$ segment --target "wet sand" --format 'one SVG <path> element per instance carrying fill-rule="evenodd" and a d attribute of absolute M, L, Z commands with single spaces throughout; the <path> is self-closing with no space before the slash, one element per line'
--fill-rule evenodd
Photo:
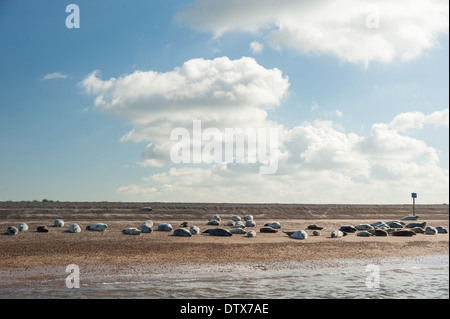
<path fill-rule="evenodd" d="M 116 268 L 119 273 L 138 265 L 150 265 L 155 272 L 178 264 L 195 265 L 222 265 L 232 263 L 250 263 L 254 264 L 285 263 L 292 261 L 337 259 L 342 258 L 367 258 L 389 256 L 413 256 L 449 253 L 449 234 L 428 235 L 418 234 L 413 237 L 358 237 L 354 233 L 342 238 L 330 238 L 331 232 L 343 225 L 354 225 L 379 221 L 399 220 L 411 214 L 411 205 L 345 205 L 223 204 L 151 203 L 63 203 L 1 202 L 0 207 L 0 270 L 2 277 L 0 284 L 8 284 L 7 278 L 25 281 L 35 281 L 63 275 L 66 265 L 74 264 L 101 272 L 102 267 Z M 172 236 L 172 232 L 155 231 L 159 223 L 170 223 L 175 230 L 183 222 L 198 226 L 203 231 L 209 228 L 220 227 L 231 229 L 226 224 L 233 214 L 242 217 L 247 214 L 253 215 L 256 225 L 257 238 L 248 238 L 243 235 L 234 235 L 230 237 L 218 237 L 201 234 L 187 238 Z M 428 225 L 449 227 L 449 205 L 416 205 L 416 214 L 421 217 L 419 221 L 427 221 Z M 146 219 L 154 222 L 153 233 L 134 236 L 121 234 L 123 229 L 129 227 L 139 227 Z M 306 240 L 293 240 L 280 231 L 303 229 L 311 236 Z M 269 221 L 279 221 L 282 228 L 278 233 L 260 233 L 259 228 Z M 16 226 L 21 222 L 28 223 L 29 230 L 14 236 L 4 235 L 8 226 Z M 86 231 L 85 227 L 94 223 L 107 223 L 109 228 L 103 232 Z M 208 219 L 217 214 L 223 219 L 220 226 L 206 226 Z M 312 230 L 305 229 L 311 224 L 322 226 L 321 236 L 312 236 Z M 79 224 L 83 232 L 74 234 L 66 232 L 72 223 Z M 49 225 L 49 233 L 38 233 L 35 228 L 40 225 Z M 63 228 L 52 227 L 55 218 L 63 219 L 65 224 Z M 151 206 L 153 211 L 143 211 L 139 208 Z"/>

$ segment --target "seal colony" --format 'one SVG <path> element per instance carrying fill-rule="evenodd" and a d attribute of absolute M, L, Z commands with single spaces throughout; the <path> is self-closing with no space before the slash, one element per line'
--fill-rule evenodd
<path fill-rule="evenodd" d="M 194 235 L 205 235 L 221 237 L 228 237 L 239 235 L 249 238 L 257 237 L 257 229 L 258 222 L 253 215 L 249 215 L 244 213 L 242 217 L 237 215 L 232 215 L 228 222 L 224 222 L 219 215 L 215 215 L 208 219 L 204 224 L 209 228 L 201 230 L 199 226 L 193 225 L 187 228 L 191 223 L 187 221 L 181 222 L 180 227 L 173 230 L 172 224 L 166 223 L 161 223 L 155 226 L 152 220 L 146 220 L 138 227 L 133 226 L 124 228 L 121 234 L 130 235 L 152 234 L 154 230 L 161 232 L 167 232 L 170 236 L 179 237 L 191 237 Z M 419 216 L 406 216 L 400 220 L 382 221 L 352 225 L 341 225 L 339 229 L 332 230 L 327 238 L 342 238 L 354 233 L 358 237 L 386 237 L 390 236 L 401 237 L 411 237 L 421 234 L 429 236 L 433 236 L 439 234 L 447 234 L 448 230 L 442 226 L 428 226 L 426 221 L 418 221 Z M 307 240 L 309 236 L 321 236 L 325 227 L 315 224 L 310 224 L 304 229 L 300 229 L 286 230 L 282 229 L 282 224 L 278 221 L 273 221 L 266 223 L 259 223 L 259 233 L 262 234 L 278 233 L 280 230 L 291 239 L 303 240 Z M 29 229 L 26 223 L 22 222 L 15 226 L 9 226 L 4 234 L 8 235 L 16 235 Z M 86 230 L 91 231 L 102 232 L 107 231 L 108 225 L 104 223 L 97 223 L 86 226 Z M 81 227 L 77 224 L 71 224 L 65 232 L 70 233 L 81 233 Z M 58 228 L 64 228 L 65 222 L 59 218 L 55 219 L 52 226 Z M 49 228 L 45 225 L 41 225 L 36 228 L 36 232 L 49 232 Z M 146 207 L 143 211 L 152 211 Z M 231 227 L 231 229 L 223 228 L 225 227 Z"/>

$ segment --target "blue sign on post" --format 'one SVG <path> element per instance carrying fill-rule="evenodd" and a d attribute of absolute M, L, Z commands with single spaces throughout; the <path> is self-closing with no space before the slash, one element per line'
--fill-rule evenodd
<path fill-rule="evenodd" d="M 415 200 L 417 197 L 417 193 L 411 193 L 411 195 L 413 199 L 413 216 L 415 216 Z"/>

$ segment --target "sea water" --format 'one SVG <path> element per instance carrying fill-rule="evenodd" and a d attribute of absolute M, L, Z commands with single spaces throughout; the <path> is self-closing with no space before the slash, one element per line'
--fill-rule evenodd
<path fill-rule="evenodd" d="M 324 298 L 328 299 L 345 298 L 392 298 L 409 299 L 414 298 L 449 299 L 449 255 L 432 255 L 431 256 L 399 257 L 292 262 L 279 264 L 275 263 L 249 263 L 201 266 L 202 267 L 180 265 L 163 274 L 151 273 L 131 274 L 83 278 L 79 288 L 68 288 L 61 280 L 59 285 L 44 283 L 36 283 L 27 287 L 12 286 L 0 288 L 0 298 L 137 298 L 192 299 L 203 298 L 226 299 L 277 299 Z"/>

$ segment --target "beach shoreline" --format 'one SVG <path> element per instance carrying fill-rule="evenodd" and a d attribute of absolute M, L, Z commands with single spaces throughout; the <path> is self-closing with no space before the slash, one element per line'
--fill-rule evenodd
<path fill-rule="evenodd" d="M 421 234 L 411 237 L 361 237 L 351 234 L 342 238 L 330 238 L 330 233 L 342 225 L 353 225 L 400 219 L 408 215 L 409 205 L 300 205 L 242 204 L 183 204 L 127 203 L 12 203 L 2 202 L 0 206 L 0 270 L 2 274 L 0 285 L 6 286 L 12 283 L 28 283 L 58 280 L 67 276 L 66 267 L 72 263 L 101 276 L 103 267 L 118 275 L 129 272 L 130 277 L 138 265 L 152 267 L 157 272 L 163 273 L 168 269 L 182 269 L 181 265 L 186 265 L 185 269 L 197 265 L 206 265 L 212 269 L 219 269 L 230 265 L 247 264 L 259 270 L 258 265 L 278 267 L 287 267 L 290 262 L 313 261 L 326 261 L 350 258 L 358 259 L 399 256 L 444 255 L 449 253 L 449 234 L 426 235 Z M 217 214 L 223 218 L 220 227 L 229 228 L 226 224 L 233 214 L 242 217 L 246 214 L 252 214 L 256 223 L 257 236 L 252 239 L 239 234 L 231 237 L 218 237 L 201 234 L 187 238 L 173 236 L 171 232 L 155 231 L 137 236 L 123 235 L 122 230 L 128 227 L 138 227 L 146 220 L 152 220 L 155 226 L 161 223 L 170 223 L 175 230 L 184 221 L 197 226 L 203 231 L 216 226 L 206 225 L 209 218 Z M 449 227 L 448 205 L 429 205 L 417 208 L 420 221 L 427 221 L 428 225 Z M 283 227 L 278 233 L 259 233 L 260 227 L 273 220 L 279 221 Z M 305 229 L 309 237 L 305 240 L 290 239 L 281 230 Z M 6 227 L 15 226 L 20 222 L 27 222 L 29 230 L 13 236 L 5 235 Z M 86 226 L 96 222 L 108 223 L 108 229 L 103 232 L 93 232 L 85 230 Z M 311 223 L 324 227 L 320 236 L 312 236 L 312 231 L 306 229 Z M 68 233 L 67 229 L 74 222 L 81 226 L 81 233 Z M 55 218 L 61 218 L 66 222 L 63 228 L 51 227 Z M 35 228 L 40 225 L 48 225 L 49 233 L 38 233 Z M 144 211 L 139 208 L 152 206 L 153 211 Z"/>

